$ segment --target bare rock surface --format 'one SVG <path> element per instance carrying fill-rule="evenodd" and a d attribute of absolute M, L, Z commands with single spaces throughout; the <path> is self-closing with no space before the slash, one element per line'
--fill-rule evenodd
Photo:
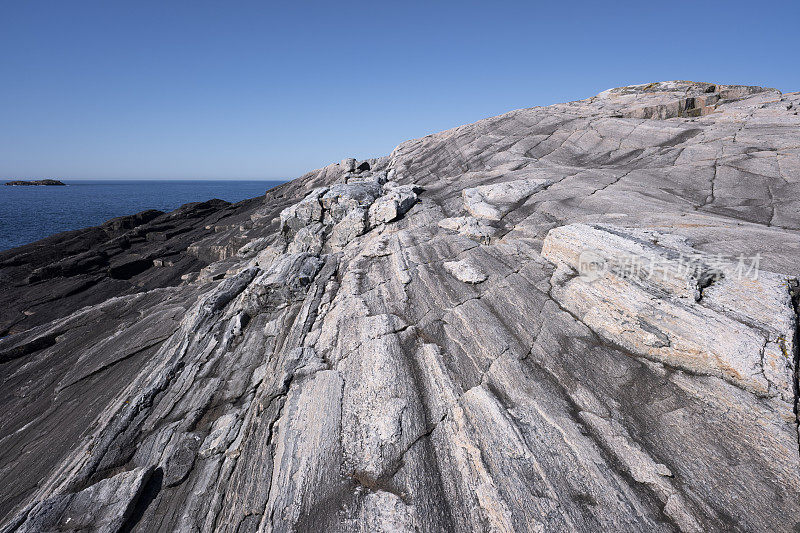
<path fill-rule="evenodd" d="M 800 525 L 800 446 L 798 442 L 798 279 L 800 260 L 800 94 L 755 87 L 674 81 L 612 89 L 587 100 L 517 111 L 401 144 L 389 156 L 363 161 L 344 159 L 247 202 L 191 204 L 172 213 L 147 212 L 0 253 L 0 278 L 3 282 L 0 349 L 0 531 L 790 531 Z"/>
<path fill-rule="evenodd" d="M 485 273 L 475 266 L 468 260 L 462 260 L 460 261 L 454 261 L 444 262 L 443 265 L 447 271 L 462 282 L 473 284 L 480 283 L 486 280 L 488 277 Z"/>

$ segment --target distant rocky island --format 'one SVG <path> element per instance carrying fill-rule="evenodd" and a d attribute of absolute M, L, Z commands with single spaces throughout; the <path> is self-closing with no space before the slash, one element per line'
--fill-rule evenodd
<path fill-rule="evenodd" d="M 402 143 L 389 155 L 363 161 L 344 159 L 235 205 L 219 200 L 189 204 L 169 213 L 146 211 L 0 252 L 0 533 L 76 531 L 286 532 L 291 531 L 514 531 L 800 532 L 800 448 L 798 416 L 800 344 L 800 94 L 759 87 L 671 81 L 611 89 L 585 100 L 520 110 Z"/>
<path fill-rule="evenodd" d="M 58 180 L 50 179 L 43 179 L 41 180 L 17 180 L 6 182 L 5 185 L 10 186 L 65 186 L 66 184 Z"/>

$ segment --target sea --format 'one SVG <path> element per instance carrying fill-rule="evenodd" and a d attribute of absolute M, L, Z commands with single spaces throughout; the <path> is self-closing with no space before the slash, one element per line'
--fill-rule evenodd
<path fill-rule="evenodd" d="M 211 200 L 215 198 L 235 202 L 263 195 L 267 190 L 286 181 L 172 181 L 62 180 L 67 186 L 6 186 L 0 183 L 0 251 L 36 241 L 56 233 L 98 225 L 112 218 L 152 209 L 171 211 L 186 203 Z"/>

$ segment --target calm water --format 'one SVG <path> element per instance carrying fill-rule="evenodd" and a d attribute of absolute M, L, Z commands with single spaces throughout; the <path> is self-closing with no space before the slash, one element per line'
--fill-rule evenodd
<path fill-rule="evenodd" d="M 204 201 L 216 198 L 234 202 L 262 195 L 268 189 L 282 183 L 282 181 L 64 181 L 69 186 L 7 186 L 0 184 L 0 251 L 31 242 L 56 233 L 100 224 L 111 218 L 135 213 L 149 209 L 169 211 L 189 202 Z"/>

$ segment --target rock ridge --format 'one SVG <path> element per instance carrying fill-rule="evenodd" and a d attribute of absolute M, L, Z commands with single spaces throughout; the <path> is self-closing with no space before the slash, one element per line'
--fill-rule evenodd
<path fill-rule="evenodd" d="M 7 282 L 0 342 L 1 395 L 8 414 L 0 422 L 0 531 L 598 531 L 795 531 L 800 518 L 800 436 L 798 432 L 798 177 L 800 173 L 800 94 L 757 87 L 674 81 L 612 89 L 586 100 L 516 111 L 403 143 L 387 157 L 336 162 L 247 202 L 190 204 L 172 213 L 147 212 L 0 253 L 0 278 Z"/>

